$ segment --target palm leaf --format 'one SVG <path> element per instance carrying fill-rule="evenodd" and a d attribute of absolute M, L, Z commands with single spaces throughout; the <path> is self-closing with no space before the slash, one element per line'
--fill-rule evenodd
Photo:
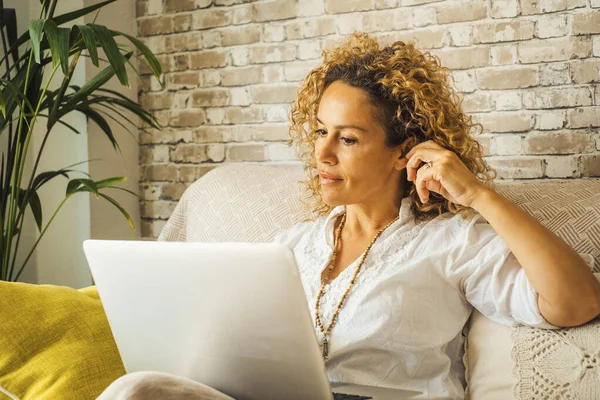
<path fill-rule="evenodd" d="M 119 49 L 111 33 L 105 26 L 93 24 L 89 24 L 89 25 L 95 33 L 97 38 L 101 45 L 108 59 L 110 64 L 113 68 L 117 77 L 123 86 L 131 87 L 130 86 L 127 73 L 125 66 L 125 59 Z"/>
<path fill-rule="evenodd" d="M 79 31 L 83 39 L 85 46 L 88 51 L 90 58 L 93 64 L 97 67 L 99 66 L 99 60 L 97 50 L 97 46 L 96 37 L 93 30 L 89 26 L 85 25 L 76 25 L 76 27 Z"/>
<path fill-rule="evenodd" d="M 113 204 L 125 217 L 126 218 L 131 229 L 134 229 L 135 227 L 134 223 L 131 217 L 127 212 L 117 201 L 110 197 L 100 192 L 100 196 L 104 198 Z"/>
<path fill-rule="evenodd" d="M 122 32 L 110 30 L 113 35 L 118 35 L 126 37 L 142 54 L 148 62 L 149 67 L 154 76 L 159 79 L 162 72 L 162 68 L 160 63 L 149 48 L 146 45 L 136 38 Z"/>
<path fill-rule="evenodd" d="M 120 152 L 120 148 L 113 134 L 109 124 L 101 114 L 86 105 L 80 104 L 75 107 L 75 110 L 79 111 L 86 115 L 90 119 L 99 126 L 109 139 L 114 149 Z"/>
<path fill-rule="evenodd" d="M 111 178 L 106 179 L 99 181 L 97 181 L 96 184 L 97 188 L 100 189 L 110 187 L 115 185 L 119 183 L 125 182 L 127 179 L 126 177 L 113 177 Z"/>
<path fill-rule="evenodd" d="M 45 22 L 45 20 L 36 19 L 29 22 L 29 32 L 31 39 L 32 49 L 34 56 L 35 61 L 39 64 L 40 62 L 40 45 L 42 33 Z"/>

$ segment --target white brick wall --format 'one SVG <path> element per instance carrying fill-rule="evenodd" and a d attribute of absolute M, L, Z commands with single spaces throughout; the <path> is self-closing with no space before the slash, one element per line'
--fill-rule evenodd
<path fill-rule="evenodd" d="M 439 56 L 443 64 L 454 70 L 455 88 L 464 99 L 463 110 L 484 125 L 484 133 L 476 137 L 484 147 L 487 162 L 499 172 L 499 179 L 553 179 L 600 175 L 600 1 L 594 0 L 315 0 L 137 0 L 139 37 L 157 54 L 164 70 L 163 89 L 142 66 L 143 84 L 140 102 L 154 112 L 164 128 L 161 132 L 142 127 L 140 158 L 144 198 L 142 202 L 143 236 L 156 237 L 169 214 L 186 187 L 211 169 L 223 163 L 285 163 L 295 161 L 295 151 L 286 146 L 288 112 L 298 87 L 308 72 L 319 64 L 322 49 L 356 30 L 367 31 L 385 45 L 397 40 L 412 41 L 421 49 Z"/>

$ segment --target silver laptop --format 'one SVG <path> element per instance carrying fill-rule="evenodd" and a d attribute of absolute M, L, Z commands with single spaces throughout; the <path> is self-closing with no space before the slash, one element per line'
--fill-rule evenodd
<path fill-rule="evenodd" d="M 238 400 L 331 400 L 333 392 L 369 396 L 375 400 L 406 399 L 417 396 L 419 392 L 337 383 L 329 384 L 313 327 L 305 295 L 292 251 L 286 246 L 273 243 L 258 244 L 244 243 L 201 243 L 86 240 L 83 245 L 86 256 L 126 371 L 159 371 L 189 378 L 212 387 Z"/>

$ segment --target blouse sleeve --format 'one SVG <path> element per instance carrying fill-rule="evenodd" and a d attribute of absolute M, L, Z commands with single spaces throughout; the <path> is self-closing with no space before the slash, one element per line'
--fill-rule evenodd
<path fill-rule="evenodd" d="M 468 302 L 489 319 L 499 324 L 514 326 L 521 324 L 543 328 L 554 329 L 559 328 L 544 319 L 539 310 L 537 303 L 537 293 L 532 286 L 519 262 L 501 237 L 485 219 L 480 214 L 476 214 L 471 220 L 465 222 L 466 226 L 456 232 L 458 245 L 452 250 L 447 260 L 446 271 L 449 279 L 463 292 Z"/>

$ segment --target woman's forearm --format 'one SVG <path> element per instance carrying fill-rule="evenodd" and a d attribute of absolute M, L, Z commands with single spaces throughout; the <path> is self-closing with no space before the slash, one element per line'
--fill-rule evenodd
<path fill-rule="evenodd" d="M 525 211 L 500 194 L 490 189 L 486 189 L 481 192 L 472 203 L 472 207 L 484 217 L 501 237 L 513 253 L 523 268 L 530 282 L 538 294 L 538 306 L 543 317 L 549 322 L 558 326 L 575 326 L 587 322 L 600 314 L 600 283 L 593 275 L 586 263 L 573 248 L 537 221 Z"/>

